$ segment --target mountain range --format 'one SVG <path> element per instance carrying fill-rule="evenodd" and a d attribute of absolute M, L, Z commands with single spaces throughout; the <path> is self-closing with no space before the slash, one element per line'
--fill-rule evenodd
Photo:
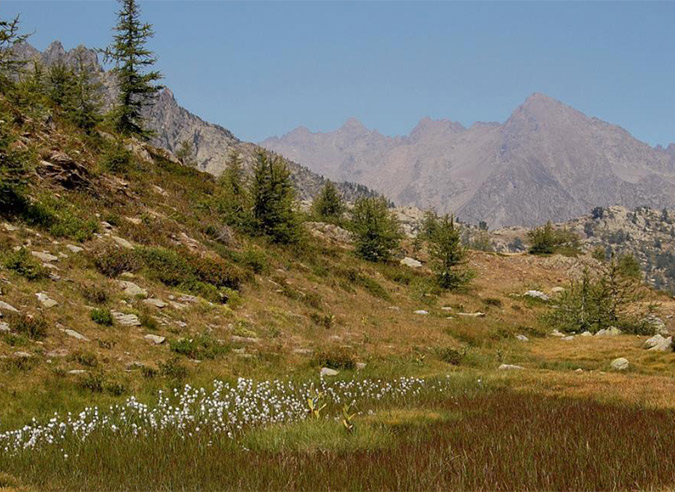
<path fill-rule="evenodd" d="M 675 145 L 654 148 L 634 138 L 622 128 L 588 116 L 546 95 L 534 93 L 502 123 L 476 123 L 467 128 L 456 122 L 425 118 L 406 136 L 391 137 L 367 128 L 353 117 L 335 132 L 319 133 L 300 127 L 281 137 L 272 137 L 260 143 L 263 147 L 279 153 L 331 179 L 358 182 L 386 195 L 398 205 L 408 205 L 455 213 L 462 220 L 475 223 L 485 221 L 493 228 L 514 225 L 533 226 L 550 220 L 564 221 L 589 212 L 593 207 L 619 205 L 631 208 L 646 206 L 658 208 L 675 206 Z"/>
<path fill-rule="evenodd" d="M 146 126 L 155 133 L 152 144 L 175 153 L 183 142 L 191 142 L 193 150 L 193 158 L 199 169 L 218 176 L 225 169 L 232 153 L 237 153 L 243 159 L 244 165 L 250 168 L 256 157 L 256 153 L 261 149 L 258 145 L 238 139 L 232 132 L 221 126 L 205 121 L 178 104 L 174 94 L 168 87 L 160 92 L 153 105 L 146 109 Z M 37 60 L 47 67 L 60 62 L 68 66 L 74 66 L 78 59 L 82 59 L 85 66 L 90 66 L 103 86 L 103 102 L 107 110 L 115 103 L 117 92 L 115 78 L 110 71 L 106 71 L 100 62 L 97 51 L 81 46 L 67 51 L 60 41 L 54 41 L 42 52 L 25 42 L 14 49 L 18 59 Z M 300 200 L 309 200 L 324 186 L 326 179 L 296 162 L 287 161 Z M 352 200 L 359 196 L 374 194 L 363 185 L 345 182 L 337 184 L 346 200 Z"/>

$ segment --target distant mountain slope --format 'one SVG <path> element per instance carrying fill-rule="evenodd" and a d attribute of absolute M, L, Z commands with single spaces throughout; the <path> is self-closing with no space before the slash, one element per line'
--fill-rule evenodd
<path fill-rule="evenodd" d="M 260 147 L 255 144 L 241 141 L 225 128 L 205 121 L 179 105 L 170 89 L 164 89 L 159 95 L 156 102 L 147 112 L 148 125 L 156 134 L 153 144 L 175 153 L 183 141 L 188 141 L 192 143 L 198 168 L 218 176 L 225 168 L 232 152 L 238 152 L 244 159 L 246 165 L 251 165 Z M 66 51 L 60 42 L 54 41 L 43 53 L 28 44 L 21 45 L 18 49 L 18 57 L 29 60 L 38 59 L 47 66 L 60 62 L 73 66 L 79 57 L 83 57 L 86 63 L 94 67 L 105 87 L 105 102 L 110 107 L 115 99 L 116 90 L 114 77 L 100 65 L 97 52 L 82 46 Z M 323 177 L 299 164 L 289 161 L 292 177 L 301 199 L 309 199 L 319 191 L 326 181 Z M 347 200 L 353 200 L 358 196 L 374 194 L 364 186 L 346 182 L 337 184 Z"/>
<path fill-rule="evenodd" d="M 584 214 L 596 206 L 622 205 L 631 208 L 643 205 L 659 208 L 675 206 L 675 146 L 653 148 L 637 140 L 621 128 L 593 118 L 542 94 L 533 94 L 503 123 L 477 123 L 468 128 L 448 120 L 434 121 L 426 117 L 407 137 L 388 137 L 368 129 L 352 118 L 335 132 L 315 133 L 299 128 L 279 138 L 266 139 L 261 145 L 288 157 L 332 179 L 357 181 L 387 195 L 398 204 L 455 212 L 465 221 L 476 222 L 484 219 L 492 227 L 541 224 L 547 220 L 562 221 Z"/>

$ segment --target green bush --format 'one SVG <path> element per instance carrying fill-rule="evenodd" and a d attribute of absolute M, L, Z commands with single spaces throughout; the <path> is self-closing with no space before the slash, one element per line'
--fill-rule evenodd
<path fill-rule="evenodd" d="M 36 316 L 23 314 L 15 314 L 10 317 L 10 328 L 14 331 L 33 340 L 41 340 L 46 339 L 48 327 L 46 320 L 40 316 Z"/>
<path fill-rule="evenodd" d="M 92 320 L 96 323 L 100 325 L 107 326 L 113 326 L 113 318 L 110 310 L 106 308 L 102 309 L 95 309 L 91 311 L 90 316 Z"/>
<path fill-rule="evenodd" d="M 455 366 L 460 365 L 463 359 L 465 354 L 461 351 L 454 348 L 448 347 L 438 349 L 438 355 L 439 359 L 447 363 Z"/>
<path fill-rule="evenodd" d="M 331 348 L 317 353 L 314 361 L 316 365 L 338 370 L 340 369 L 351 370 L 355 369 L 356 365 L 356 360 L 353 354 L 346 347 L 338 347 L 336 348 Z"/>
<path fill-rule="evenodd" d="M 218 356 L 228 352 L 228 347 L 223 344 L 206 333 L 204 333 L 192 338 L 182 338 L 170 341 L 170 350 L 176 353 L 192 359 L 214 359 Z"/>
<path fill-rule="evenodd" d="M 116 141 L 116 142 L 108 146 L 101 158 L 100 163 L 101 168 L 105 171 L 113 173 L 123 173 L 129 170 L 133 161 L 133 154 L 126 148 L 122 142 Z"/>
<path fill-rule="evenodd" d="M 76 351 L 69 355 L 69 360 L 76 362 L 80 365 L 93 368 L 98 366 L 98 359 L 96 354 L 92 352 L 88 351 Z"/>
<path fill-rule="evenodd" d="M 216 287 L 227 287 L 235 290 L 239 288 L 244 279 L 244 273 L 237 267 L 219 258 L 209 258 L 198 256 L 191 256 L 188 260 L 189 266 L 200 281 L 210 284 Z"/>
<path fill-rule="evenodd" d="M 579 238 L 574 232 L 565 228 L 556 230 L 550 221 L 545 226 L 534 229 L 528 232 L 528 238 L 530 239 L 531 245 L 529 250 L 530 254 L 543 255 L 558 253 L 568 256 L 575 256 L 579 254 Z"/>
<path fill-rule="evenodd" d="M 269 261 L 264 250 L 257 248 L 247 248 L 239 257 L 241 263 L 252 270 L 257 274 L 263 274 L 269 270 Z"/>
<path fill-rule="evenodd" d="M 173 357 L 164 362 L 159 362 L 159 371 L 162 376 L 180 381 L 187 377 L 188 373 L 188 369 L 182 365 L 178 357 Z"/>
<path fill-rule="evenodd" d="M 139 256 L 142 260 L 151 277 L 169 286 L 177 286 L 181 284 L 195 279 L 193 272 L 185 258 L 175 251 L 160 247 L 145 247 L 137 250 Z"/>
<path fill-rule="evenodd" d="M 21 248 L 18 250 L 10 253 L 6 255 L 3 261 L 4 267 L 31 281 L 33 281 L 48 277 L 48 272 L 31 254 L 26 248 Z"/>
<path fill-rule="evenodd" d="M 61 213 L 56 221 L 50 228 L 50 233 L 56 237 L 63 237 L 75 240 L 79 242 L 83 242 L 91 239 L 95 233 L 99 231 L 99 225 L 97 220 L 92 219 L 84 220 L 67 211 Z"/>
<path fill-rule="evenodd" d="M 113 278 L 118 276 L 124 272 L 135 272 L 141 269 L 142 262 L 138 256 L 134 251 L 120 248 L 112 245 L 105 245 L 94 249 L 90 252 L 90 256 L 97 270 L 105 276 Z"/>

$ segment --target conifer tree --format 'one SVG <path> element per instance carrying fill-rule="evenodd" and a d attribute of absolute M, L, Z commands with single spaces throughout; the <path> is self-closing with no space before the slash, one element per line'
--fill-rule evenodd
<path fill-rule="evenodd" d="M 48 69 L 47 82 L 49 99 L 56 105 L 66 112 L 70 110 L 74 101 L 75 83 L 75 75 L 74 70 L 63 63 L 55 63 Z"/>
<path fill-rule="evenodd" d="M 94 68 L 86 64 L 82 56 L 77 58 L 77 64 L 74 73 L 73 86 L 70 105 L 70 117 L 73 122 L 88 133 L 92 131 L 97 124 L 102 120 L 101 112 L 102 104 L 102 91 L 103 85 L 94 73 Z"/>
<path fill-rule="evenodd" d="M 3 90 L 12 85 L 15 79 L 25 65 L 26 61 L 16 59 L 13 51 L 16 46 L 24 42 L 30 35 L 19 34 L 20 24 L 20 17 L 18 16 L 11 20 L 6 20 L 0 19 L 0 90 Z"/>
<path fill-rule="evenodd" d="M 392 256 L 394 251 L 399 245 L 401 237 L 399 223 L 389 209 L 387 200 L 383 197 L 358 198 L 353 208 L 350 227 L 355 235 L 355 246 L 356 254 L 366 260 L 375 262 L 388 261 Z"/>
<path fill-rule="evenodd" d="M 295 201 L 295 193 L 290 176 L 290 172 L 283 159 L 278 156 L 269 156 L 266 152 L 260 151 L 257 156 L 257 161 L 254 167 L 251 187 L 253 220 L 257 232 L 267 236 L 273 241 L 279 243 L 294 243 L 300 239 L 300 224 L 297 214 L 294 209 Z"/>
<path fill-rule="evenodd" d="M 118 106 L 114 114 L 118 131 L 124 134 L 148 138 L 153 134 L 143 126 L 142 114 L 143 108 L 151 104 L 154 97 L 162 87 L 154 83 L 162 78 L 161 72 L 152 69 L 157 60 L 153 53 L 146 46 L 147 40 L 154 36 L 154 32 L 150 24 L 142 22 L 140 16 L 140 9 L 136 0 L 119 0 L 121 4 L 113 42 L 104 52 L 105 58 L 116 63 L 113 71 L 117 78 L 119 91 Z"/>
<path fill-rule="evenodd" d="M 340 221 L 345 210 L 344 204 L 337 188 L 332 181 L 328 181 L 314 200 L 312 207 L 313 214 L 321 221 L 338 223 Z"/>
<path fill-rule="evenodd" d="M 423 238 L 428 241 L 430 255 L 432 259 L 432 267 L 437 276 L 437 280 L 440 287 L 446 289 L 456 288 L 468 279 L 466 272 L 461 272 L 457 269 L 464 261 L 467 252 L 461 243 L 461 230 L 457 225 L 453 216 L 445 215 L 439 218 L 434 212 L 428 212 L 423 225 Z"/>
<path fill-rule="evenodd" d="M 238 152 L 234 151 L 230 154 L 230 157 L 226 167 L 219 179 L 218 210 L 224 217 L 226 223 L 241 230 L 245 230 L 251 225 L 251 200 L 246 177 L 241 158 Z"/>

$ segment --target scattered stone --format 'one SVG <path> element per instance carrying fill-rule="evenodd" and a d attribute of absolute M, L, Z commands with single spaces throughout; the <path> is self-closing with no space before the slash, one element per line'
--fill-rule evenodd
<path fill-rule="evenodd" d="M 540 291 L 536 290 L 529 290 L 523 294 L 524 296 L 541 300 L 542 301 L 546 302 L 550 300 L 550 296 Z"/>
<path fill-rule="evenodd" d="M 146 340 L 153 344 L 158 345 L 162 344 L 164 343 L 166 339 L 165 337 L 152 334 L 148 334 L 144 336 L 145 340 Z"/>
<path fill-rule="evenodd" d="M 665 336 L 669 336 L 669 331 L 666 326 L 662 319 L 653 315 L 649 315 L 645 320 L 649 326 L 653 329 L 653 333 L 658 334 Z"/>
<path fill-rule="evenodd" d="M 630 365 L 628 360 L 624 358 L 617 358 L 612 361 L 610 365 L 612 369 L 619 371 L 623 371 L 628 369 Z"/>
<path fill-rule="evenodd" d="M 237 343 L 256 344 L 260 342 L 260 338 L 250 337 L 245 337 L 234 335 L 232 336 L 231 337 L 231 341 L 235 343 Z"/>
<path fill-rule="evenodd" d="M 36 294 L 37 300 L 41 303 L 43 307 L 48 309 L 54 307 L 58 305 L 58 302 L 52 299 L 45 293 L 40 292 Z"/>
<path fill-rule="evenodd" d="M 523 342 L 528 342 L 529 340 L 530 339 L 526 336 L 521 334 L 517 335 L 516 334 L 516 339 Z"/>
<path fill-rule="evenodd" d="M 582 373 L 584 372 L 582 368 L 577 368 L 574 372 L 578 373 Z"/>
<path fill-rule="evenodd" d="M 181 295 L 178 299 L 179 302 L 188 303 L 193 303 L 197 302 L 199 298 L 195 296 L 189 295 Z"/>
<path fill-rule="evenodd" d="M 183 310 L 189 307 L 187 304 L 180 303 L 172 301 L 170 301 L 170 306 L 177 310 Z"/>
<path fill-rule="evenodd" d="M 144 304 L 156 307 L 157 308 L 161 309 L 167 306 L 167 303 L 159 299 L 156 299 L 152 298 L 150 299 L 146 299 L 142 301 Z"/>
<path fill-rule="evenodd" d="M 615 327 L 611 327 L 607 329 L 602 329 L 598 331 L 595 335 L 596 336 L 617 336 L 622 334 L 623 332 L 619 329 Z"/>
<path fill-rule="evenodd" d="M 453 308 L 450 306 L 444 306 L 440 308 L 442 309 L 440 310 L 445 311 L 453 311 Z"/>
<path fill-rule="evenodd" d="M 357 362 L 356 365 L 356 370 L 358 371 L 362 370 L 366 368 L 367 364 L 363 362 Z"/>
<path fill-rule="evenodd" d="M 339 373 L 339 371 L 330 368 L 324 367 L 320 369 L 320 375 L 321 377 L 328 376 L 337 376 Z"/>
<path fill-rule="evenodd" d="M 565 288 L 561 287 L 555 287 L 551 289 L 551 293 L 556 294 L 557 294 L 561 293 L 565 291 Z"/>
<path fill-rule="evenodd" d="M 341 337 L 337 335 L 331 335 L 329 338 L 330 341 L 337 342 L 342 341 L 342 337 Z"/>
<path fill-rule="evenodd" d="M 485 317 L 486 315 L 485 313 L 481 312 L 477 312 L 473 313 L 458 313 L 459 316 L 468 317 Z"/>
<path fill-rule="evenodd" d="M 114 235 L 112 235 L 111 238 L 116 244 L 125 249 L 134 249 L 134 247 L 132 243 L 125 239 Z"/>
<path fill-rule="evenodd" d="M 112 311 L 113 318 L 119 325 L 124 326 L 140 326 L 141 324 L 139 318 L 134 314 L 127 314 L 115 311 Z"/>
<path fill-rule="evenodd" d="M 65 334 L 71 337 L 81 341 L 88 341 L 90 340 L 81 334 L 71 329 L 66 329 L 64 330 L 63 330 Z"/>
<path fill-rule="evenodd" d="M 414 311 L 414 314 L 421 315 L 428 315 L 429 313 L 428 311 L 424 310 L 418 310 Z"/>
<path fill-rule="evenodd" d="M 101 221 L 101 225 L 104 229 L 109 230 L 109 231 L 113 229 L 113 227 L 109 222 L 105 221 Z"/>
<path fill-rule="evenodd" d="M 49 351 L 45 353 L 46 356 L 50 358 L 61 358 L 65 357 L 69 354 L 68 350 L 64 349 L 54 349 L 56 350 Z"/>
<path fill-rule="evenodd" d="M 73 245 L 68 244 L 66 247 L 69 251 L 76 254 L 81 252 L 85 250 L 81 247 Z"/>
<path fill-rule="evenodd" d="M 130 281 L 119 281 L 118 283 L 120 287 L 126 295 L 133 297 L 140 296 L 144 297 L 147 296 L 147 290 L 142 288 L 136 284 Z"/>
<path fill-rule="evenodd" d="M 302 348 L 298 348 L 293 350 L 293 353 L 300 355 L 311 355 L 313 352 L 313 350 L 311 349 Z"/>
<path fill-rule="evenodd" d="M 643 347 L 644 348 L 650 351 L 661 352 L 668 352 L 672 351 L 673 345 L 673 341 L 672 337 L 666 338 L 659 334 L 657 334 L 644 342 Z"/>
<path fill-rule="evenodd" d="M 42 261 L 47 263 L 54 262 L 58 261 L 58 257 L 51 254 L 47 252 L 40 252 L 32 251 L 31 254 L 35 257 Z"/>
<path fill-rule="evenodd" d="M 585 331 L 581 333 L 580 336 L 585 337 L 592 337 L 593 335 L 592 333 L 588 331 Z"/>
<path fill-rule="evenodd" d="M 237 349 L 232 349 L 232 352 L 236 354 L 244 354 L 245 352 L 245 348 L 235 348 Z"/>
<path fill-rule="evenodd" d="M 566 341 L 570 341 L 575 339 L 574 335 L 570 335 L 568 336 L 562 337 L 561 340 Z"/>
<path fill-rule="evenodd" d="M 406 257 L 401 260 L 400 259 L 400 264 L 407 266 L 411 268 L 418 268 L 422 267 L 422 263 L 419 261 L 415 259 L 408 257 Z"/>
<path fill-rule="evenodd" d="M 498 368 L 498 370 L 522 370 L 525 368 L 517 365 L 505 364 L 501 364 Z"/>
<path fill-rule="evenodd" d="M 400 311 L 400 307 L 398 306 L 389 306 L 387 309 L 395 311 Z"/>
<path fill-rule="evenodd" d="M 12 354 L 14 358 L 20 358 L 25 359 L 30 358 L 33 356 L 29 353 L 21 351 L 17 351 Z"/>
<path fill-rule="evenodd" d="M 9 325 L 8 324 L 4 322 L 0 322 L 0 333 L 9 333 L 10 331 Z"/>
<path fill-rule="evenodd" d="M 68 373 L 70 375 L 80 375 L 85 374 L 88 372 L 85 370 L 79 369 L 69 370 Z"/>
<path fill-rule="evenodd" d="M 0 302 L 0 311 L 4 310 L 5 311 L 13 312 L 14 313 L 18 313 L 19 311 L 11 305 L 5 302 L 1 301 Z"/>
<path fill-rule="evenodd" d="M 11 232 L 18 230 L 18 228 L 8 223 L 3 223 L 3 227 L 6 231 Z"/>

